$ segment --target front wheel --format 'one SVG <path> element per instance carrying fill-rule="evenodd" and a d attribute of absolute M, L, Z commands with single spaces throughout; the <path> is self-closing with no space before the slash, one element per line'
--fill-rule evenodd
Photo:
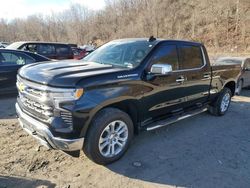
<path fill-rule="evenodd" d="M 93 120 L 90 128 L 87 134 L 87 137 L 85 141 L 84 147 L 84 151 L 87 156 L 93 161 L 99 164 L 108 164 L 113 162 L 117 160 L 123 156 L 126 151 L 133 136 L 133 124 L 131 118 L 124 112 L 114 108 L 107 108 L 102 110 L 97 114 Z"/>
<path fill-rule="evenodd" d="M 228 110 L 231 102 L 232 94 L 231 90 L 228 88 L 224 88 L 217 99 L 209 108 L 209 112 L 214 115 L 219 116 L 221 116 L 225 114 Z"/>

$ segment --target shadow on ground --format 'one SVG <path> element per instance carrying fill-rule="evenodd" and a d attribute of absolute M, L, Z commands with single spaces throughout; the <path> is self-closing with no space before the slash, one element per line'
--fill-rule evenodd
<path fill-rule="evenodd" d="M 30 179 L 22 177 L 17 177 L 1 176 L 0 174 L 0 188 L 34 188 L 42 187 L 45 188 L 54 188 L 56 185 L 52 183 L 51 182 L 46 180 Z"/>
<path fill-rule="evenodd" d="M 11 119 L 15 118 L 16 114 L 15 110 L 16 96 L 17 95 L 9 95 L 7 96 L 0 96 L 0 119 Z"/>
<path fill-rule="evenodd" d="M 250 181 L 249 171 L 250 167 L 250 160 L 249 156 L 250 150 L 250 123 L 250 102 L 232 102 L 229 112 L 224 117 L 215 117 L 205 113 L 158 130 L 150 132 L 143 133 L 136 137 L 125 157 L 113 164 L 107 166 L 110 170 L 114 172 L 130 178 L 159 184 L 188 187 L 249 187 Z M 250 96 L 250 92 L 244 92 L 244 96 Z"/>
<path fill-rule="evenodd" d="M 106 167 L 111 171 L 126 177 L 144 182 L 156 183 L 158 185 L 168 185 L 186 187 L 249 187 L 250 181 L 250 159 L 249 155 L 250 151 L 250 97 L 250 90 L 244 91 L 241 97 L 236 96 L 233 100 L 229 111 L 224 117 L 215 117 L 205 113 L 160 129 L 155 131 L 142 133 L 134 139 L 129 150 L 123 158 L 116 162 Z M 0 188 L 4 187 L 21 187 L 17 185 L 24 185 L 31 188 L 40 186 L 55 187 L 55 185 L 48 181 L 11 177 L 0 176 Z M 88 170 L 91 175 L 88 179 L 95 181 L 98 186 L 108 182 L 102 182 L 104 172 L 100 170 L 95 163 L 95 167 L 83 166 L 86 168 L 77 167 L 83 171 Z M 0 112 L 1 118 L 8 117 L 8 113 L 15 113 L 14 109 L 15 99 L 0 100 L 0 106 L 4 105 L 7 107 Z M 124 179 L 118 180 L 117 184 L 113 187 L 118 187 L 127 182 L 132 183 Z M 82 182 L 83 188 L 87 180 L 87 178 Z M 117 176 L 113 175 L 114 183 Z M 71 165 L 66 168 L 74 168 Z M 148 184 L 142 184 L 142 185 L 148 186 Z M 96 176 L 92 180 L 91 177 Z"/>
<path fill-rule="evenodd" d="M 243 89 L 240 95 L 241 96 L 246 97 L 250 97 L 250 87 Z"/>

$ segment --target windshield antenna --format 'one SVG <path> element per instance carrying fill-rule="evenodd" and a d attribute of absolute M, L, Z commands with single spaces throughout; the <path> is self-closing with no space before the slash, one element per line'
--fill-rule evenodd
<path fill-rule="evenodd" d="M 147 41 L 152 42 L 156 40 L 157 39 L 153 36 L 150 36 L 149 40 Z"/>

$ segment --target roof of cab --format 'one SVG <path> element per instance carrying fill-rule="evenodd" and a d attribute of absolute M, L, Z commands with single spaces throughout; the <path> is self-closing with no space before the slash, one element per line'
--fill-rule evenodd
<path fill-rule="evenodd" d="M 156 39 L 150 42 L 156 43 L 165 42 L 183 43 L 186 43 L 194 45 L 204 45 L 201 43 L 192 41 L 182 40 L 165 39 L 160 38 L 154 38 Z M 117 39 L 112 41 L 115 42 L 127 42 L 125 41 L 129 42 L 144 41 L 149 41 L 150 43 L 149 38 L 125 38 L 123 39 Z"/>

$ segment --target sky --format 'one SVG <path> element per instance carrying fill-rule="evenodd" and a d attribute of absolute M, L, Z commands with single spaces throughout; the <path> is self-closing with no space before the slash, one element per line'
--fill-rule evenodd
<path fill-rule="evenodd" d="M 103 8 L 105 4 L 104 1 L 106 0 L 2 0 L 0 7 L 0 19 L 13 20 L 11 19 L 18 18 L 25 18 L 30 15 L 37 14 L 49 15 L 52 12 L 61 12 L 64 10 L 69 8 L 72 3 L 78 3 L 87 7 L 94 10 L 98 10 Z"/>

